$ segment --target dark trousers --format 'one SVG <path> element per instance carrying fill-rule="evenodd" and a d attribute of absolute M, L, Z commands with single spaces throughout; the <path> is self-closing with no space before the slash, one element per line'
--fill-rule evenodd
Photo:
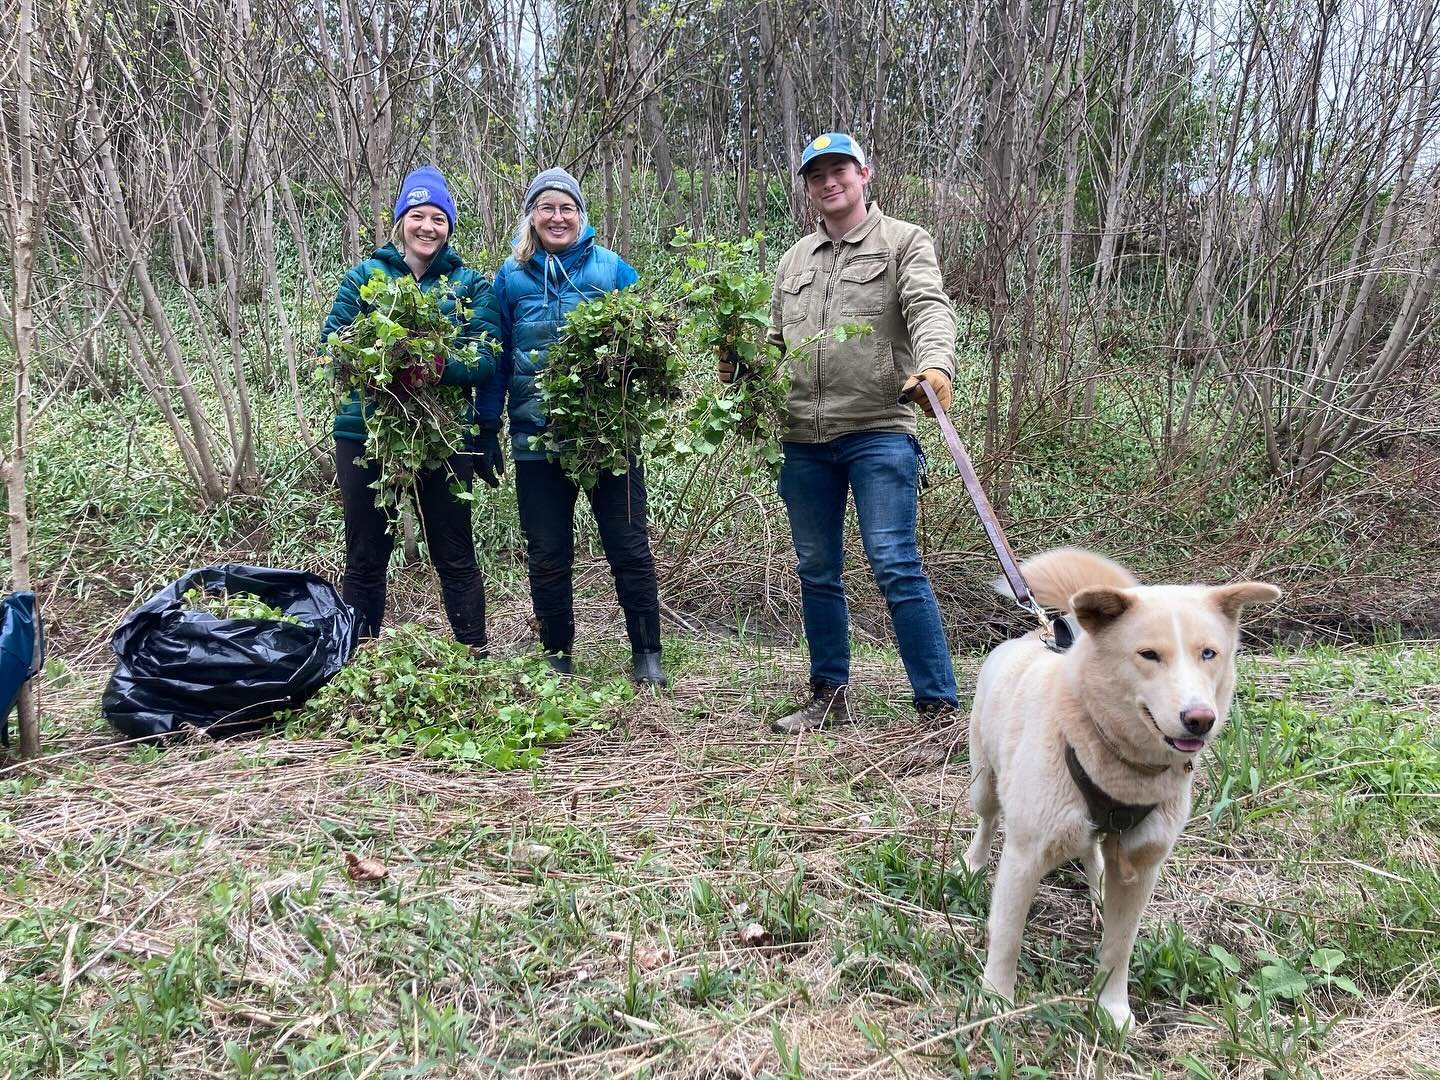
<path fill-rule="evenodd" d="M 574 512 L 579 488 L 567 477 L 559 464 L 548 460 L 518 460 L 514 462 L 519 518 L 527 543 L 529 577 L 534 613 L 541 622 L 544 647 L 553 652 L 568 652 L 573 641 Z M 634 651 L 651 652 L 660 650 L 659 607 L 655 566 L 649 546 L 644 468 L 637 462 L 621 477 L 604 471 L 594 487 L 586 493 L 596 519 L 603 549 L 615 580 L 617 597 L 626 617 L 627 633 Z"/>
<path fill-rule="evenodd" d="M 452 483 L 469 490 L 473 476 L 473 460 L 459 453 L 440 468 L 421 475 L 414 493 L 424 541 L 440 580 L 444 606 L 457 640 L 469 646 L 486 646 L 484 585 L 475 557 L 470 504 L 451 493 Z M 355 460 L 363 454 L 363 443 L 354 440 L 336 439 L 336 473 L 344 513 L 346 561 L 342 590 L 343 599 L 359 611 L 362 637 L 374 637 L 382 625 L 386 594 L 386 572 L 395 541 L 396 511 L 376 508 L 376 491 L 369 486 L 378 477 L 378 465 L 360 466 Z"/>

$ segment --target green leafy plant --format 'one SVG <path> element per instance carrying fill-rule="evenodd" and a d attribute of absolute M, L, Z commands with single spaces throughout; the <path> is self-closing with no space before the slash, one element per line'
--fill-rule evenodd
<path fill-rule="evenodd" d="M 741 367 L 735 379 L 699 396 L 686 417 L 687 432 L 674 438 L 672 449 L 678 454 L 714 455 L 732 435 L 747 449 L 741 472 L 767 471 L 776 476 L 783 459 L 781 441 L 786 430 L 791 358 L 808 363 L 807 352 L 826 335 L 840 342 L 871 332 L 868 325 L 844 323 L 783 349 L 767 340 L 774 275 L 760 270 L 757 256 L 759 235 L 739 242 L 710 239 L 693 240 L 687 230 L 678 229 L 670 246 L 683 254 L 682 265 L 675 271 L 671 282 L 691 313 L 682 328 L 701 353 L 711 353 L 719 360 L 735 358 Z"/>
<path fill-rule="evenodd" d="M 798 1046 L 791 1048 L 787 1042 L 783 1030 L 777 1021 L 771 1019 L 772 1043 L 780 1062 L 780 1070 L 777 1075 L 788 1080 L 804 1080 L 806 1073 L 802 1065 L 800 1050 Z"/>
<path fill-rule="evenodd" d="M 766 470 L 778 474 L 790 379 L 784 352 L 766 340 L 774 276 L 758 270 L 757 237 L 737 242 L 712 239 L 692 240 L 686 230 L 678 230 L 671 247 L 683 252 L 683 262 L 673 281 L 690 312 L 683 330 L 701 351 L 722 360 L 734 356 L 743 367 L 744 375 L 699 396 L 687 415 L 688 434 L 675 439 L 673 449 L 678 454 L 714 455 L 732 434 L 749 450 L 742 471 Z"/>
<path fill-rule="evenodd" d="M 208 591 L 197 586 L 189 589 L 182 595 L 182 602 L 187 610 L 207 612 L 219 619 L 236 620 L 270 620 L 300 625 L 301 620 L 265 602 L 257 596 L 244 592 L 231 592 L 223 589 Z"/>
<path fill-rule="evenodd" d="M 667 303 L 638 289 L 617 290 L 581 304 L 570 312 L 560 338 L 551 348 L 537 384 L 546 413 L 546 427 L 530 444 L 555 456 L 567 474 L 582 488 L 590 489 L 605 470 L 620 475 L 629 468 L 630 457 L 658 443 L 666 429 L 666 404 L 677 395 L 684 368 L 677 351 L 676 334 L 678 321 Z"/>
<path fill-rule="evenodd" d="M 302 709 L 288 715 L 287 735 L 303 736 L 319 734 L 349 738 L 358 745 L 386 745 L 460 763 L 483 763 L 503 770 L 536 764 L 544 748 L 581 729 L 606 730 L 615 709 L 634 694 L 626 683 L 618 680 L 595 687 L 555 675 L 539 654 L 499 660 L 477 658 L 466 645 L 434 634 L 415 624 L 383 629 L 381 635 L 361 646 L 347 666 Z"/>
<path fill-rule="evenodd" d="M 447 361 L 474 364 L 480 349 L 498 350 L 500 344 L 487 337 L 462 344 L 460 338 L 473 309 L 466 298 L 453 290 L 445 278 L 428 294 L 411 275 L 389 278 L 378 268 L 359 290 L 364 310 L 347 328 L 330 334 L 316 372 L 330 380 L 339 399 L 364 401 L 366 437 L 363 461 L 380 466 L 375 484 L 377 506 L 395 505 L 412 487 L 418 474 L 438 467 L 461 448 L 466 430 L 464 418 L 467 395 L 464 387 L 439 382 Z M 453 305 L 453 315 L 443 310 L 445 301 Z"/>
<path fill-rule="evenodd" d="M 1312 951 L 1303 970 L 1280 955 L 1262 950 L 1257 955 L 1264 963 L 1247 984 L 1258 993 L 1274 998 L 1298 999 L 1317 987 L 1334 988 L 1356 998 L 1363 995 L 1350 977 L 1337 973 L 1347 960 L 1346 954 L 1341 950 L 1331 947 L 1322 947 Z"/>

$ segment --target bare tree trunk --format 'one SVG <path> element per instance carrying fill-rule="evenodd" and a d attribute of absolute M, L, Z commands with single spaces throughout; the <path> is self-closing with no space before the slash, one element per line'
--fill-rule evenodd
<path fill-rule="evenodd" d="M 225 483 L 214 462 L 210 449 L 208 428 L 202 408 L 180 351 L 172 325 L 150 277 L 145 255 L 129 223 L 129 211 L 125 203 L 124 188 L 114 158 L 110 139 L 100 116 L 98 107 L 92 92 L 85 104 L 86 118 L 89 130 L 99 136 L 93 147 L 98 156 L 114 225 L 121 248 L 131 260 L 128 269 L 140 291 L 146 312 L 158 335 L 189 424 L 201 494 L 211 503 L 223 501 L 227 495 Z"/>
<path fill-rule="evenodd" d="M 266 258 L 266 277 L 272 303 L 280 330 L 297 432 L 310 455 L 319 465 L 327 480 L 333 479 L 333 460 L 327 449 L 315 435 L 306 415 L 299 379 L 298 351 L 281 291 L 274 251 L 274 202 L 272 190 L 266 188 L 261 223 L 261 246 Z"/>
<path fill-rule="evenodd" d="M 31 591 L 29 526 L 25 466 L 29 435 L 30 373 L 36 342 L 32 305 L 35 240 L 40 221 L 36 176 L 31 53 L 36 35 L 33 0 L 21 0 L 15 73 L 18 87 L 15 118 L 16 146 L 6 146 L 8 160 L 18 160 L 18 190 L 12 181 L 9 164 L 5 167 L 7 213 L 11 243 L 13 292 L 11 305 L 15 361 L 11 440 L 2 461 L 8 506 L 8 540 L 12 584 L 17 591 Z M 30 759 L 40 754 L 37 702 L 32 684 L 27 681 L 21 686 L 17 700 L 20 757 Z"/>
<path fill-rule="evenodd" d="M 220 266 L 237 413 L 235 426 L 239 436 L 239 443 L 232 443 L 232 467 L 229 485 L 231 489 L 253 494 L 259 489 L 259 471 L 254 452 L 253 424 L 244 354 L 244 329 L 240 308 L 240 265 L 232 246 L 232 232 L 236 242 L 243 242 L 243 233 L 231 219 L 232 200 L 227 198 L 225 178 L 229 175 L 238 195 L 244 184 L 245 163 L 237 158 L 249 144 L 235 131 L 237 103 L 231 100 L 231 128 L 229 141 L 232 158 L 228 170 L 222 165 L 220 129 L 212 96 L 204 81 L 205 73 L 190 50 L 186 48 L 185 55 L 195 87 L 201 114 L 201 152 L 206 164 L 212 233 Z M 243 58 L 233 55 L 240 50 L 232 48 L 228 71 Z M 228 28 L 217 28 L 218 33 L 233 33 Z"/>
<path fill-rule="evenodd" d="M 683 220 L 678 191 L 675 184 L 674 165 L 654 83 L 657 72 L 655 67 L 642 68 L 639 52 L 640 30 L 637 0 L 625 0 L 625 9 L 627 69 L 630 80 L 642 80 L 645 86 L 642 108 L 646 137 L 656 174 L 657 193 L 664 198 L 670 213 L 671 226 L 680 224 Z"/>
<path fill-rule="evenodd" d="M 777 90 L 785 158 L 787 169 L 789 199 L 792 216 L 798 216 L 802 208 L 803 194 L 793 179 L 798 169 L 799 157 L 802 149 L 795 84 L 789 63 L 777 44 L 772 28 L 768 0 L 762 0 L 757 6 L 759 39 L 773 76 L 773 83 Z"/>
<path fill-rule="evenodd" d="M 993 479 L 1000 434 L 1000 384 L 1008 346 L 1010 297 L 1010 258 L 1015 232 L 1013 188 L 1018 38 L 1024 31 L 1020 16 L 1024 9 L 1024 0 L 1004 0 L 993 11 L 990 39 L 996 71 L 986 108 L 986 144 L 984 157 L 986 196 L 984 265 L 989 282 L 987 341 L 987 398 L 984 445 L 984 463 L 987 479 Z"/>
<path fill-rule="evenodd" d="M 312 265 L 307 238 L 294 198 L 282 151 L 278 157 L 277 184 L 281 194 L 281 204 L 296 250 L 303 282 L 307 288 L 306 297 L 317 306 L 324 305 L 324 296 Z"/>
<path fill-rule="evenodd" d="M 353 113 L 342 105 L 339 88 L 343 81 L 334 64 L 335 51 L 332 45 L 326 18 L 326 4 L 315 3 L 315 17 L 318 41 L 318 63 L 324 73 L 332 128 L 338 144 L 336 148 L 340 169 L 341 194 L 344 205 L 345 226 L 341 234 L 342 257 L 347 264 L 359 261 L 361 249 L 359 217 L 354 197 L 356 176 L 357 140 L 353 137 L 355 126 Z M 356 54 L 349 42 L 342 39 L 343 57 L 352 57 Z M 344 18 L 342 1 L 342 27 L 348 28 L 348 22 Z"/>

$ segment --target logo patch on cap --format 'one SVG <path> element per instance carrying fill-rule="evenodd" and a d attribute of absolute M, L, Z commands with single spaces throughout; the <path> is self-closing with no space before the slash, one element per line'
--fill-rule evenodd
<path fill-rule="evenodd" d="M 421 187 L 413 189 L 408 193 L 406 201 L 408 206 L 412 206 L 427 202 L 431 199 L 431 194 L 428 188 Z"/>
<path fill-rule="evenodd" d="M 822 150 L 831 145 L 832 139 L 827 135 L 823 135 L 814 140 L 812 147 L 817 150 Z"/>

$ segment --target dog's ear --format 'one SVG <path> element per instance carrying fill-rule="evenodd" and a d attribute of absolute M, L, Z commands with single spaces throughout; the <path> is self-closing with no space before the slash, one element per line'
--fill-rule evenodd
<path fill-rule="evenodd" d="M 1241 609 L 1246 605 L 1273 602 L 1282 595 L 1282 591 L 1274 585 L 1261 582 L 1247 581 L 1224 586 L 1215 587 L 1210 592 L 1210 599 L 1231 622 L 1238 622 Z"/>
<path fill-rule="evenodd" d="M 1090 587 L 1075 593 L 1070 600 L 1070 609 L 1085 630 L 1092 634 L 1098 634 L 1110 626 L 1134 604 L 1135 598 L 1127 593 L 1117 589 L 1106 587 Z"/>

